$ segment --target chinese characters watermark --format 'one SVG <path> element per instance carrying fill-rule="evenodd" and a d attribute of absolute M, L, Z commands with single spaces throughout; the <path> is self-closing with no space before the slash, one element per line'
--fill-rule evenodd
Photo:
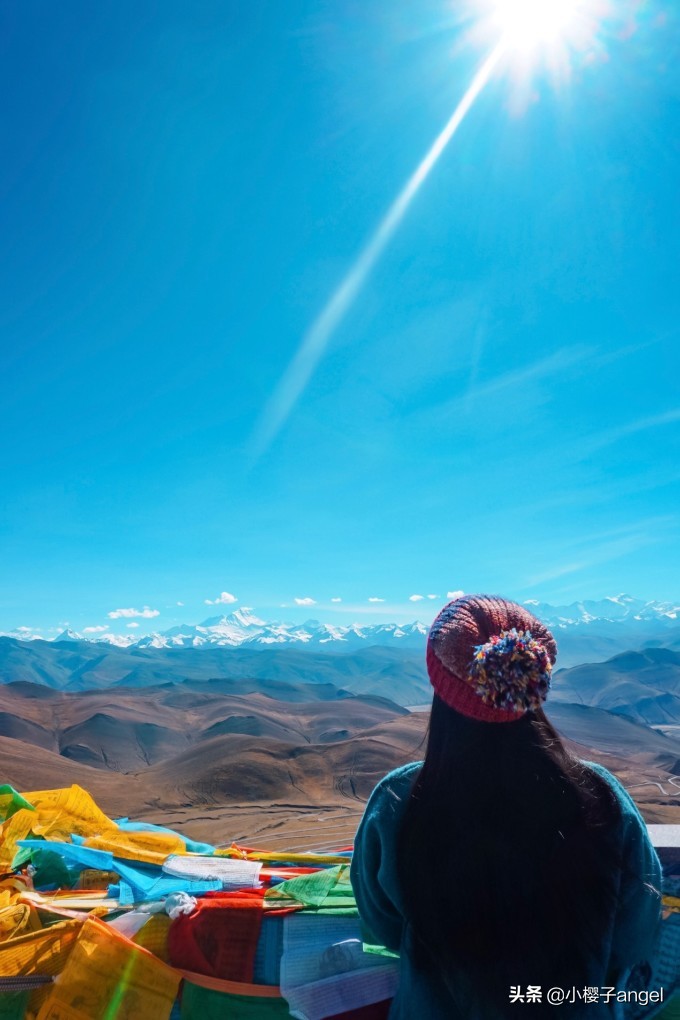
<path fill-rule="evenodd" d="M 554 986 L 548 989 L 545 994 L 545 1001 L 552 1005 L 583 1003 L 616 1002 L 637 1003 L 641 1006 L 664 1002 L 664 989 L 620 990 L 610 986 L 575 988 L 562 988 Z M 540 985 L 510 986 L 509 999 L 510 1003 L 535 1003 L 544 1001 L 543 990 Z"/>

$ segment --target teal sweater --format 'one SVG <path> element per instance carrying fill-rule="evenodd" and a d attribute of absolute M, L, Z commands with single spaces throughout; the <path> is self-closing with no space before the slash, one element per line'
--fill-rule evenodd
<path fill-rule="evenodd" d="M 422 761 L 395 769 L 377 785 L 368 802 L 356 836 L 351 872 L 351 880 L 362 921 L 376 942 L 400 953 L 400 983 L 388 1017 L 392 1020 L 480 1020 L 461 1013 L 452 1002 L 443 985 L 415 969 L 411 959 L 409 930 L 405 923 L 403 903 L 397 872 L 397 837 L 412 784 Z M 617 796 L 621 812 L 620 834 L 623 870 L 618 902 L 605 964 L 594 966 L 589 987 L 604 987 L 615 983 L 607 975 L 616 974 L 616 989 L 623 989 L 632 968 L 649 959 L 660 919 L 661 864 L 647 834 L 646 827 L 631 797 L 615 777 L 599 764 L 585 762 L 611 785 Z M 583 1020 L 611 1019 L 626 1016 L 621 1003 L 582 1003 Z M 564 1006 L 554 1011 L 564 1017 L 581 1015 L 576 1008 Z M 466 978 L 461 970 L 454 983 L 465 994 Z M 519 1016 L 531 1010 L 530 1004 L 516 1007 Z M 483 1020 L 494 1020 L 490 1012 Z M 434 872 L 439 862 L 432 862 Z"/>

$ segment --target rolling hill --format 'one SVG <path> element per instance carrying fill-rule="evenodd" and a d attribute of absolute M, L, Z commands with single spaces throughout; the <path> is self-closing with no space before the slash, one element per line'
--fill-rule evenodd
<path fill-rule="evenodd" d="M 554 700 L 577 703 L 603 709 L 649 725 L 680 725 L 680 651 L 664 648 L 648 648 L 637 652 L 630 651 L 619 654 L 602 663 L 589 663 L 555 673 L 554 681 Z"/>
<path fill-rule="evenodd" d="M 427 712 L 411 712 L 384 697 L 353 694 L 330 685 L 253 679 L 188 680 L 134 688 L 119 686 L 105 690 L 67 692 L 24 682 L 0 686 L 0 778 L 24 790 L 77 782 L 91 791 L 109 813 L 143 817 L 220 842 L 243 838 L 283 836 L 303 818 L 313 817 L 322 824 L 315 838 L 350 840 L 366 798 L 379 778 L 394 766 L 424 757 Z M 680 820 L 680 740 L 618 714 L 586 705 L 553 700 L 548 714 L 578 756 L 607 764 L 631 787 L 651 821 Z"/>
<path fill-rule="evenodd" d="M 371 647 L 343 654 L 310 651 L 291 648 L 257 650 L 225 647 L 124 649 L 85 641 L 62 642 L 22 641 L 0 637 L 0 683 L 20 681 L 46 685 L 56 690 L 81 691 L 97 688 L 154 686 L 168 681 L 201 680 L 222 677 L 236 680 L 253 678 L 270 681 L 298 682 L 310 684 L 329 683 L 355 693 L 388 696 L 404 704 L 420 703 L 428 696 L 429 688 L 422 651 L 412 649 Z"/>

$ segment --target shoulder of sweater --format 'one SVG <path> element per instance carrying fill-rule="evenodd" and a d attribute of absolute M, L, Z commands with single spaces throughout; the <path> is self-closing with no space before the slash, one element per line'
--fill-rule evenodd
<path fill-rule="evenodd" d="M 398 790 L 404 787 L 410 787 L 412 781 L 417 773 L 423 765 L 423 761 L 419 761 L 406 764 L 395 769 L 384 776 L 376 786 L 376 790 L 380 788 Z"/>
<path fill-rule="evenodd" d="M 366 809 L 366 813 L 371 815 L 382 814 L 385 809 L 393 809 L 398 804 L 406 801 L 414 778 L 417 773 L 422 766 L 422 761 L 400 766 L 383 777 L 371 793 Z"/>
<path fill-rule="evenodd" d="M 620 780 L 610 772 L 607 768 L 596 762 L 582 760 L 581 763 L 602 777 L 609 785 L 615 794 L 624 817 L 633 815 L 636 819 L 642 820 L 639 810 L 632 797 Z"/>
<path fill-rule="evenodd" d="M 596 762 L 582 759 L 579 764 L 583 765 L 599 774 L 614 786 L 619 785 L 619 782 L 613 774 L 604 766 Z"/>

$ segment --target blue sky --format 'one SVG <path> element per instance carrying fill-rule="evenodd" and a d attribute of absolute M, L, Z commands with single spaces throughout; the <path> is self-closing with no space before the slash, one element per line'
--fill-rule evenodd
<path fill-rule="evenodd" d="M 486 39 L 469 40 L 444 2 L 319 0 L 120 3 L 6 3 L 0 13 L 3 139 L 0 217 L 3 466 L 0 505 L 0 627 L 104 626 L 115 609 L 151 607 L 154 628 L 204 617 L 223 590 L 264 615 L 300 619 L 312 614 L 294 599 L 313 599 L 318 618 L 415 618 L 411 594 L 482 590 L 559 602 L 626 591 L 643 598 L 678 598 L 679 399 L 678 370 L 680 23 L 671 3 L 615 4 L 596 46 L 573 56 L 571 80 L 557 84 L 539 69 L 522 103 L 508 73 L 496 72 L 425 183 L 280 429 L 262 449 L 255 437 L 300 343 L 462 96 L 489 47 Z"/>

